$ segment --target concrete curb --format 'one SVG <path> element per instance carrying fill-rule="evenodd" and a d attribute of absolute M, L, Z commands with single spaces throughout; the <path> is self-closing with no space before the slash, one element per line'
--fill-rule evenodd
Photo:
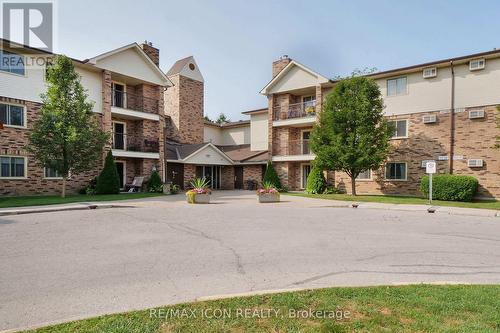
<path fill-rule="evenodd" d="M 85 203 L 83 204 L 67 206 L 62 206 L 52 207 L 42 206 L 35 208 L 24 208 L 14 209 L 0 210 L 0 216 L 19 215 L 25 214 L 40 213 L 46 213 L 63 211 L 84 210 L 97 209 L 114 208 L 118 208 L 133 207 L 131 206 L 120 205 L 104 204 L 93 204 Z"/>

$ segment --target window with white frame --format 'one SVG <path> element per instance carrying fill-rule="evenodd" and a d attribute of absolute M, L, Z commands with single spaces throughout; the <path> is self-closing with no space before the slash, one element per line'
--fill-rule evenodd
<path fill-rule="evenodd" d="M 24 56 L 11 52 L 3 50 L 0 50 L 0 71 L 2 71 L 20 75 L 25 75 L 25 63 Z"/>
<path fill-rule="evenodd" d="M 26 176 L 26 157 L 4 156 L 0 156 L 0 177 L 5 178 L 21 178 Z"/>
<path fill-rule="evenodd" d="M 0 122 L 7 126 L 12 126 L 25 127 L 25 110 L 24 106 L 0 103 Z"/>
<path fill-rule="evenodd" d="M 47 178 L 61 178 L 61 176 L 59 172 L 53 168 L 47 167 L 45 167 L 44 170 L 44 177 Z"/>
<path fill-rule="evenodd" d="M 371 180 L 371 169 L 367 169 L 359 174 L 356 179 L 359 180 Z"/>
<path fill-rule="evenodd" d="M 473 71 L 478 70 L 484 69 L 485 67 L 485 59 L 474 59 L 469 62 L 469 70 Z"/>
<path fill-rule="evenodd" d="M 385 179 L 388 180 L 406 180 L 407 178 L 407 166 L 405 162 L 390 162 L 385 164 Z"/>
<path fill-rule="evenodd" d="M 396 120 L 388 121 L 388 123 L 393 125 L 394 127 L 394 133 L 392 137 L 393 139 L 402 138 L 406 138 L 408 134 L 407 133 L 408 128 L 406 119 L 402 120 Z"/>
<path fill-rule="evenodd" d="M 387 82 L 387 96 L 392 96 L 403 95 L 407 94 L 407 77 L 398 77 L 400 78 L 388 79 Z"/>

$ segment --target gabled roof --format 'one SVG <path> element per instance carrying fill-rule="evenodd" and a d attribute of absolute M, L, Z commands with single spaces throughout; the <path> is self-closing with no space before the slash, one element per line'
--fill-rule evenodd
<path fill-rule="evenodd" d="M 193 56 L 189 56 L 179 60 L 175 62 L 173 66 L 169 69 L 166 75 L 170 77 L 178 74 L 192 79 L 197 81 L 204 82 L 204 79 L 195 60 Z"/>
<path fill-rule="evenodd" d="M 306 72 L 317 78 L 319 84 L 324 83 L 330 82 L 331 80 L 322 75 L 305 66 L 294 60 L 292 60 L 259 92 L 262 94 L 267 95 L 270 89 L 286 76 L 286 74 L 294 68 L 297 67 Z"/>
<path fill-rule="evenodd" d="M 146 63 L 157 75 L 161 77 L 163 82 L 164 80 L 165 86 L 172 86 L 173 84 L 168 78 L 167 76 L 151 59 L 138 44 L 135 42 L 124 46 L 101 54 L 91 58 L 83 61 L 97 66 L 97 62 L 130 49 L 132 49 L 137 52 L 140 56 Z"/>

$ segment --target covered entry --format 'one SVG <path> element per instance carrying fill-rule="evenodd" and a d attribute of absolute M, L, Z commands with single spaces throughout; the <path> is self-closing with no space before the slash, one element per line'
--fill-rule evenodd
<path fill-rule="evenodd" d="M 199 178 L 204 178 L 209 181 L 210 185 L 210 188 L 215 189 L 219 189 L 221 188 L 222 166 L 218 165 L 197 165 L 196 168 L 196 177 Z"/>

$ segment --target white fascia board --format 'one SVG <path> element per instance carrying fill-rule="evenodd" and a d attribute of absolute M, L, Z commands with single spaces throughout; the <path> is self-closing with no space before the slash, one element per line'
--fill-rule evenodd
<path fill-rule="evenodd" d="M 159 121 L 161 117 L 157 114 L 144 112 L 121 108 L 112 106 L 111 111 L 112 115 L 121 117 L 129 119 L 143 119 L 148 120 Z"/>
<path fill-rule="evenodd" d="M 158 159 L 160 158 L 159 153 L 138 152 L 132 151 L 123 150 L 119 150 L 113 149 L 111 154 L 115 157 L 124 157 L 135 158 L 154 159 Z"/>
<path fill-rule="evenodd" d="M 272 161 L 280 162 L 297 161 L 311 161 L 315 159 L 315 155 L 313 154 L 308 154 L 306 155 L 296 155 L 276 156 L 272 156 Z"/>

